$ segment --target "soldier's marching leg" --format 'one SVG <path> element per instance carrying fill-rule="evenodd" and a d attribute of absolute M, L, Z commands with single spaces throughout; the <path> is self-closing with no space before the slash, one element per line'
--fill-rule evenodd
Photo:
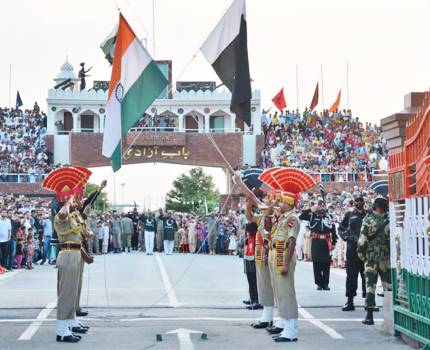
<path fill-rule="evenodd" d="M 263 262 L 256 265 L 257 283 L 257 287 L 259 299 L 260 304 L 263 305 L 263 311 L 262 316 L 258 322 L 251 325 L 255 328 L 258 329 L 270 327 L 273 325 L 273 313 L 274 299 L 273 290 L 271 282 L 270 275 L 269 266 Z"/>
<path fill-rule="evenodd" d="M 275 280 L 275 276 L 274 259 L 275 252 L 274 248 L 269 250 L 268 259 L 268 263 L 270 278 L 271 285 L 273 293 L 274 301 L 277 305 L 279 305 Z M 284 325 L 284 319 L 280 319 L 274 323 L 272 327 L 267 327 L 266 329 L 269 333 L 270 334 L 280 334 L 283 330 L 285 326 Z"/>
<path fill-rule="evenodd" d="M 88 312 L 87 311 L 83 311 L 80 306 L 80 302 L 82 287 L 83 279 L 84 265 L 85 263 L 83 259 L 81 259 L 80 266 L 80 271 L 78 281 L 77 280 L 78 286 L 78 293 L 76 301 L 76 308 L 75 306 L 76 312 L 76 316 L 81 317 L 87 316 L 88 314 Z"/>
<path fill-rule="evenodd" d="M 366 261 L 365 266 L 365 272 L 367 288 L 366 295 L 366 300 L 365 302 L 367 310 L 366 318 L 362 322 L 363 324 L 372 325 L 374 324 L 373 317 L 373 313 L 375 306 L 375 293 L 378 274 L 377 268 L 378 264 L 374 262 Z"/>
<path fill-rule="evenodd" d="M 383 260 L 385 261 L 380 261 L 378 265 L 378 273 L 381 279 L 384 291 L 391 291 L 392 289 L 391 271 L 390 266 L 390 261 L 388 260 Z"/>
<path fill-rule="evenodd" d="M 278 274 L 276 278 L 277 284 L 282 292 L 280 295 L 280 299 L 278 307 L 280 317 L 284 318 L 284 328 L 278 337 L 273 339 L 277 342 L 288 342 L 297 341 L 298 337 L 298 307 L 295 290 L 294 276 L 296 261 L 296 257 L 294 256 L 289 263 L 287 276 L 285 276 Z"/>

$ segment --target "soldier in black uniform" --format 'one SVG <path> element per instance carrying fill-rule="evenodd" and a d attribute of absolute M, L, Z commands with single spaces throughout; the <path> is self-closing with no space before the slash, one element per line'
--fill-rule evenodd
<path fill-rule="evenodd" d="M 318 201 L 318 207 L 313 211 L 310 209 L 304 210 L 300 216 L 300 220 L 304 220 L 309 221 L 309 227 L 311 231 L 311 236 L 312 240 L 311 247 L 311 252 L 313 264 L 314 280 L 318 290 L 330 290 L 329 285 L 329 279 L 331 260 L 330 252 L 337 242 L 337 237 L 335 227 L 331 215 L 327 213 L 326 206 L 324 201 Z"/>
<path fill-rule="evenodd" d="M 354 302 L 354 298 L 357 294 L 358 278 L 358 274 L 360 274 L 362 282 L 362 289 L 363 297 L 366 297 L 366 286 L 364 272 L 364 262 L 358 258 L 357 251 L 357 244 L 360 233 L 363 220 L 367 213 L 364 207 L 364 198 L 360 195 L 355 198 L 354 205 L 355 207 L 353 211 L 347 212 L 339 226 L 338 231 L 339 236 L 347 243 L 346 258 L 346 272 L 347 276 L 346 281 L 346 294 L 347 300 L 346 304 L 342 307 L 342 311 L 351 311 L 355 310 Z"/>

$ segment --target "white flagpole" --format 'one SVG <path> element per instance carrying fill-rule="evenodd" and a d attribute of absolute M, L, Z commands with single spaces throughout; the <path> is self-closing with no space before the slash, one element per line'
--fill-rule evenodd
<path fill-rule="evenodd" d="M 324 90 L 323 73 L 323 66 L 321 63 L 321 96 L 322 110 L 324 110 Z"/>
<path fill-rule="evenodd" d="M 155 40 L 156 42 L 155 37 L 155 0 L 153 0 L 153 5 L 152 3 L 153 11 L 153 57 L 155 60 L 156 53 Z"/>
<path fill-rule="evenodd" d="M 10 64 L 9 69 L 9 108 L 11 108 L 11 88 L 12 72 L 12 64 Z"/>
<path fill-rule="evenodd" d="M 298 65 L 296 65 L 296 107 L 298 111 L 300 107 L 299 106 L 299 86 L 298 69 Z"/>
<path fill-rule="evenodd" d="M 349 92 L 349 63 L 347 59 L 346 64 L 346 71 L 347 87 L 347 107 L 348 111 L 350 109 Z"/>

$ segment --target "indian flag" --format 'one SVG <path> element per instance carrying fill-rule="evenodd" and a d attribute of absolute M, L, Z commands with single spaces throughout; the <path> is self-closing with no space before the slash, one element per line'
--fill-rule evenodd
<path fill-rule="evenodd" d="M 122 137 L 126 135 L 130 128 L 134 126 L 147 109 L 166 87 L 168 82 L 158 67 L 135 34 L 121 13 L 119 22 L 114 54 L 107 106 L 107 110 L 105 123 L 102 154 L 106 157 L 111 159 L 113 170 L 117 171 L 121 166 L 122 152 Z"/>

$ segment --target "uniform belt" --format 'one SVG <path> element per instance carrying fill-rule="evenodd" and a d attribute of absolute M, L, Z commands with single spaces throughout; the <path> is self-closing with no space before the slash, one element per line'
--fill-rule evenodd
<path fill-rule="evenodd" d="M 312 239 L 321 239 L 325 240 L 325 239 L 329 238 L 329 234 L 320 234 L 312 233 L 311 236 Z"/>
<path fill-rule="evenodd" d="M 62 250 L 80 250 L 81 248 L 81 244 L 79 243 L 63 243 L 59 245 Z"/>

